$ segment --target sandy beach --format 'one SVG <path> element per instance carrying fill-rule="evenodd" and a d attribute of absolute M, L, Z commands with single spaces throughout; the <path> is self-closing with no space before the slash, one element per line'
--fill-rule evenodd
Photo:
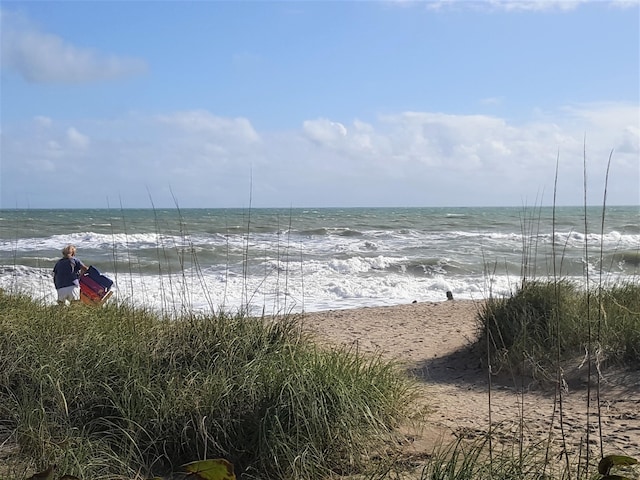
<path fill-rule="evenodd" d="M 427 423 L 420 431 L 407 434 L 407 451 L 417 456 L 429 454 L 436 447 L 459 438 L 478 438 L 489 432 L 489 416 L 497 439 L 518 439 L 522 429 L 525 442 L 539 442 L 550 438 L 559 452 L 562 448 L 561 431 L 565 434 L 567 451 L 574 455 L 586 437 L 587 419 L 590 425 L 589 442 L 596 457 L 600 454 L 597 411 L 600 404 L 603 447 L 604 452 L 640 456 L 640 371 L 601 370 L 599 400 L 595 387 L 591 392 L 591 401 L 587 402 L 587 367 L 579 367 L 579 362 L 565 370 L 566 387 L 564 391 L 561 427 L 554 386 L 544 386 L 530 379 L 515 378 L 502 372 L 489 376 L 480 359 L 480 353 L 472 347 L 477 334 L 476 317 L 481 302 L 452 300 L 440 302 L 414 303 L 399 306 L 338 310 L 305 314 L 302 321 L 306 331 L 310 332 L 322 343 L 356 348 L 398 361 L 419 380 L 421 395 L 420 402 L 428 407 Z"/>

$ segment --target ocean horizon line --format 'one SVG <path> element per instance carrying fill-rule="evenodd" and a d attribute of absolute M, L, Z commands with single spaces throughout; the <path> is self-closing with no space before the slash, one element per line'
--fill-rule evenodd
<path fill-rule="evenodd" d="M 215 206 L 197 207 L 183 207 L 178 205 L 170 206 L 132 207 L 7 207 L 0 207 L 0 211 L 32 211 L 59 210 L 63 211 L 74 210 L 92 210 L 109 211 L 132 210 L 243 210 L 301 210 L 305 209 L 322 210 L 333 210 L 337 209 L 346 210 L 352 210 L 375 209 L 379 210 L 388 209 L 432 209 L 437 210 L 454 209 L 525 209 L 523 210 L 543 208 L 547 209 L 554 208 L 585 208 L 585 205 L 574 204 L 570 205 L 555 205 L 526 204 L 522 205 L 494 205 L 472 206 L 354 206 L 234 206 L 217 207 Z M 636 207 L 640 209 L 640 203 L 636 204 L 607 204 L 603 206 L 606 208 L 632 208 Z M 603 204 L 587 204 L 586 208 L 602 208 Z"/>

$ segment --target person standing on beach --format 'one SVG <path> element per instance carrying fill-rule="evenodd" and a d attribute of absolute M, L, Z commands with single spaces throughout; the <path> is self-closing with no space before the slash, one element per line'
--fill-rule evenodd
<path fill-rule="evenodd" d="M 53 278 L 58 297 L 57 300 L 58 304 L 63 305 L 68 300 L 72 302 L 80 300 L 80 290 L 79 279 L 80 275 L 84 274 L 88 269 L 80 260 L 75 257 L 76 249 L 75 245 L 68 245 L 63 248 L 62 252 L 63 258 L 57 261 L 53 269 Z"/>

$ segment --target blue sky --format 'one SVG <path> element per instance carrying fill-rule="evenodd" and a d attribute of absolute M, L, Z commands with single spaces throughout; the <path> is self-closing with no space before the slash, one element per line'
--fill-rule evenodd
<path fill-rule="evenodd" d="M 586 165 L 588 203 L 602 204 L 607 164 L 611 155 L 607 200 L 609 204 L 640 204 L 640 1 L 401 1 L 179 2 L 175 1 L 43 2 L 1 2 L 1 83 L 0 208 L 92 207 L 183 207 L 470 206 L 551 204 L 558 162 L 557 204 L 578 205 L 583 203 Z"/>

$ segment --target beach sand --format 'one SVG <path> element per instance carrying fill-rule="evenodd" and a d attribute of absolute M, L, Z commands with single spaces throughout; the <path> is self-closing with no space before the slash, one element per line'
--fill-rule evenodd
<path fill-rule="evenodd" d="M 381 355 L 385 358 L 397 361 L 420 381 L 420 403 L 426 405 L 428 413 L 424 427 L 407 433 L 407 454 L 425 458 L 436 448 L 460 438 L 482 438 L 489 430 L 489 414 L 497 442 L 518 439 L 522 430 L 525 442 L 540 442 L 550 438 L 554 449 L 559 452 L 563 447 L 555 387 L 501 372 L 491 375 L 491 389 L 489 389 L 489 375 L 481 360 L 479 350 L 473 346 L 477 333 L 476 316 L 482 302 L 453 300 L 449 301 L 307 313 L 302 317 L 303 327 L 324 344 L 349 347 Z M 640 457 L 640 373 L 617 370 L 601 370 L 599 399 L 604 454 L 622 454 Z M 566 450 L 572 455 L 577 454 L 586 437 L 588 410 L 590 427 L 589 442 L 596 457 L 600 456 L 600 440 L 598 432 L 598 402 L 597 389 L 592 387 L 590 405 L 587 407 L 587 366 L 580 367 L 579 359 L 573 365 L 568 364 L 564 373 L 566 385 L 563 395 L 562 424 L 566 441 Z M 592 385 L 598 380 L 594 371 Z"/>

